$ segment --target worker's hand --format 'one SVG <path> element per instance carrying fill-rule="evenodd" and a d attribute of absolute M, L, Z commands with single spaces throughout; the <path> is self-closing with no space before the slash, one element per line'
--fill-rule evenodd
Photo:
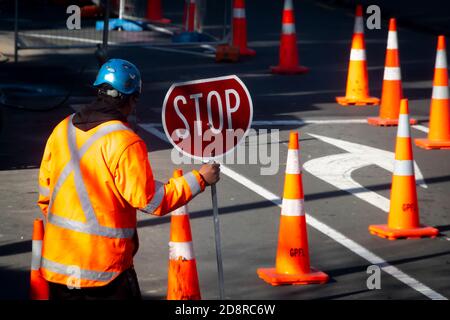
<path fill-rule="evenodd" d="M 204 180 L 207 185 L 211 185 L 216 183 L 219 181 L 220 177 L 220 164 L 216 163 L 209 163 L 201 166 L 199 170 L 200 175 L 202 176 Z"/>

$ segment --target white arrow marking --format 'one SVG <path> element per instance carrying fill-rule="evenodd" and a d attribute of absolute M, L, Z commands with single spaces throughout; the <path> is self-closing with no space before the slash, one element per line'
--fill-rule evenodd
<path fill-rule="evenodd" d="M 328 156 L 310 160 L 303 165 L 305 170 L 341 190 L 346 191 L 382 210 L 388 213 L 390 200 L 364 187 L 360 184 L 353 180 L 351 176 L 352 172 L 360 168 L 371 165 L 376 165 L 388 171 L 393 172 L 394 168 L 394 161 L 395 153 L 359 144 L 346 141 L 308 133 L 312 137 L 333 145 L 348 152 L 340 154 Z M 420 170 L 416 162 L 414 163 L 416 175 L 416 182 L 420 187 L 427 188 Z"/>

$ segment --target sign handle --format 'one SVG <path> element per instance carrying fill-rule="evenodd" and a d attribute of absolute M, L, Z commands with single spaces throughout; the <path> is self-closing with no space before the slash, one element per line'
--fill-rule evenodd
<path fill-rule="evenodd" d="M 215 241 L 217 264 L 218 271 L 219 293 L 219 299 L 224 301 L 224 281 L 223 268 L 221 246 L 220 228 L 219 219 L 218 203 L 217 196 L 217 191 L 216 186 L 214 183 L 211 187 L 211 193 L 213 212 L 213 217 L 215 236 Z M 215 163 L 215 160 L 210 159 L 209 163 Z M 215 153 L 213 150 L 211 155 L 213 158 Z"/>
<path fill-rule="evenodd" d="M 219 217 L 217 197 L 217 191 L 215 183 L 214 185 L 211 185 L 211 191 L 213 211 L 213 216 L 215 235 L 215 240 L 216 252 L 218 272 L 219 288 L 219 299 L 224 301 L 224 284 L 223 267 L 222 263 L 221 242 L 220 232 Z"/>

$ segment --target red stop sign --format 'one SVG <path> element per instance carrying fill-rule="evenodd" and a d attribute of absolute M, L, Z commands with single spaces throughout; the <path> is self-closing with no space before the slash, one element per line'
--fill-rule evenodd
<path fill-rule="evenodd" d="M 245 138 L 251 125 L 253 110 L 252 101 L 249 92 L 242 81 L 235 75 L 205 79 L 173 84 L 168 91 L 165 97 L 162 113 L 162 119 L 165 132 L 173 146 L 187 156 L 202 160 L 223 155 L 229 152 Z"/>

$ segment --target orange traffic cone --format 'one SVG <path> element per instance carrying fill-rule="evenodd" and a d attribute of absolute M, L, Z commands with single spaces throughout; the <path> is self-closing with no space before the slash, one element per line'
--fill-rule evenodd
<path fill-rule="evenodd" d="M 197 16 L 197 9 L 196 0 L 185 0 L 185 4 L 183 18 L 183 23 L 184 31 L 189 32 L 193 32 L 195 31 Z"/>
<path fill-rule="evenodd" d="M 195 257 L 193 247 L 191 231 L 187 206 L 182 206 L 171 213 L 171 224 L 169 248 L 169 262 L 168 281 L 167 300 L 200 300 L 201 298 Z M 179 177 L 183 175 L 182 170 L 179 169 L 174 171 L 174 177 Z"/>
<path fill-rule="evenodd" d="M 31 265 L 30 288 L 30 300 L 49 300 L 49 289 L 47 281 L 43 278 L 40 272 L 41 264 L 41 260 L 42 244 L 44 237 L 44 227 L 42 219 L 35 219 L 33 226 L 32 243 L 32 256 Z"/>
<path fill-rule="evenodd" d="M 101 16 L 103 13 L 103 8 L 99 6 L 95 5 L 86 5 L 82 7 L 80 12 L 81 16 L 81 18 L 93 18 Z"/>
<path fill-rule="evenodd" d="M 445 37 L 442 35 L 438 37 L 437 51 L 434 76 L 432 97 L 430 109 L 430 118 L 428 139 L 415 139 L 415 144 L 420 147 L 427 149 L 450 149 L 450 113 L 448 81 L 448 75 L 446 53 Z"/>
<path fill-rule="evenodd" d="M 395 152 L 395 163 L 391 189 L 390 207 L 387 225 L 370 225 L 369 228 L 370 233 L 391 240 L 402 238 L 434 237 L 438 235 L 438 230 L 431 227 L 421 226 L 419 222 L 419 212 L 416 189 L 416 183 L 414 171 L 414 164 L 410 134 L 408 103 L 408 99 L 402 99 L 401 102 Z"/>
<path fill-rule="evenodd" d="M 304 205 L 304 199 L 301 168 L 299 158 L 298 132 L 291 132 L 290 137 L 286 168 L 286 172 L 279 230 L 279 234 L 275 268 L 261 268 L 257 269 L 258 276 L 267 282 L 273 285 L 292 284 L 301 284 L 324 283 L 328 281 L 328 275 L 320 271 L 313 269 L 310 265 L 308 244 Z"/>
<path fill-rule="evenodd" d="M 380 108 L 379 117 L 369 117 L 367 120 L 370 125 L 381 126 L 393 126 L 398 125 L 400 102 L 403 96 L 402 92 L 401 73 L 399 58 L 398 44 L 396 26 L 396 20 L 391 17 L 389 24 L 389 28 L 385 64 Z M 410 124 L 415 124 L 418 122 L 414 119 L 410 119 Z"/>
<path fill-rule="evenodd" d="M 171 20 L 166 18 L 163 18 L 161 0 L 147 0 L 147 19 L 153 22 L 159 23 L 166 24 L 171 22 Z"/>
<path fill-rule="evenodd" d="M 233 40 L 232 42 L 233 46 L 238 47 L 240 55 L 247 56 L 252 56 L 256 55 L 256 51 L 248 48 L 247 45 L 247 27 L 245 7 L 245 0 L 234 0 L 233 7 Z"/>
<path fill-rule="evenodd" d="M 282 21 L 282 31 L 280 43 L 279 56 L 279 65 L 277 66 L 271 67 L 271 72 L 279 74 L 299 74 L 309 72 L 309 68 L 299 65 L 297 42 L 295 27 L 295 21 L 292 0 L 285 0 L 284 5 Z"/>
<path fill-rule="evenodd" d="M 374 97 L 370 97 L 369 92 L 368 72 L 367 68 L 365 47 L 364 32 L 363 11 L 361 5 L 357 5 L 356 9 L 356 13 L 349 64 L 345 97 L 336 97 L 336 101 L 340 104 L 344 106 L 354 105 L 358 106 L 373 105 L 379 104 L 379 99 Z"/>

